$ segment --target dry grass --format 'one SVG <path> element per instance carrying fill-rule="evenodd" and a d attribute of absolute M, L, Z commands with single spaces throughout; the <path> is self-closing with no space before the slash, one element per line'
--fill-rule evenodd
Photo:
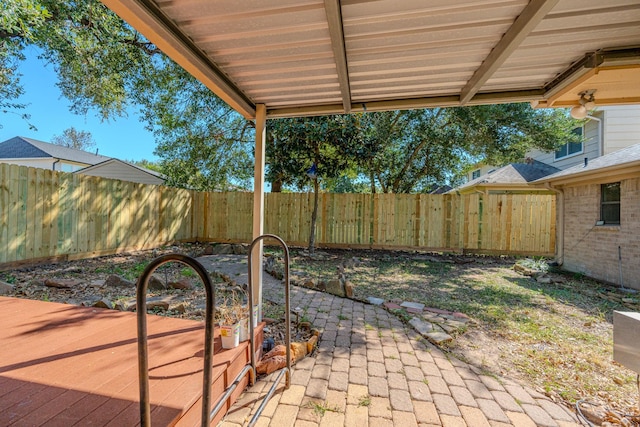
<path fill-rule="evenodd" d="M 612 359 L 612 315 L 614 310 L 640 310 L 638 305 L 623 304 L 614 298 L 629 296 L 607 285 L 573 275 L 565 275 L 566 284 L 541 284 L 512 270 L 515 260 L 489 257 L 472 258 L 438 257 L 404 252 L 350 251 L 327 251 L 315 260 L 297 253 L 292 268 L 316 278 L 333 278 L 337 264 L 346 263 L 348 279 L 355 285 L 356 297 L 375 296 L 389 300 L 395 298 L 423 303 L 428 306 L 467 313 L 478 322 L 467 333 L 457 338 L 448 349 L 461 358 L 483 368 L 486 372 L 518 378 L 550 396 L 571 403 L 584 398 L 601 400 L 617 410 L 633 410 L 637 405 L 636 374 L 614 363 Z"/>

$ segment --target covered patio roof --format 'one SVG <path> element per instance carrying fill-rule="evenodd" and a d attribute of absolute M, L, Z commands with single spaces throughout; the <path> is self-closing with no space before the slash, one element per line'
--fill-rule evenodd
<path fill-rule="evenodd" d="M 578 105 L 579 91 L 595 89 L 596 105 L 640 103 L 640 0 L 343 0 L 102 0 L 113 10 L 246 118 L 255 118 L 257 104 L 265 105 L 267 118 L 429 107 L 531 101 L 538 106 L 571 106 Z"/>

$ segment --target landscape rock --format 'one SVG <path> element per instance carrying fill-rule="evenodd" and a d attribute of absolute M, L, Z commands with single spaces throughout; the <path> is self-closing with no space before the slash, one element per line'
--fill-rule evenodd
<path fill-rule="evenodd" d="M 163 290 L 167 289 L 167 287 L 163 281 L 158 277 L 156 275 L 152 275 L 149 279 L 148 284 L 148 290 Z"/>
<path fill-rule="evenodd" d="M 540 273 L 536 270 L 532 269 L 516 263 L 513 267 L 514 271 L 518 272 L 523 275 L 528 276 L 535 276 L 539 274 Z"/>
<path fill-rule="evenodd" d="M 0 282 L 0 295 L 6 295 L 10 294 L 14 292 L 14 286 L 8 283 L 1 281 Z"/>
<path fill-rule="evenodd" d="M 408 302 L 406 301 L 402 303 L 401 302 L 400 306 L 409 309 L 417 310 L 421 313 L 425 307 L 425 305 L 421 303 L 412 302 Z"/>
<path fill-rule="evenodd" d="M 544 284 L 549 284 L 553 283 L 553 280 L 549 277 L 545 275 L 541 275 L 536 278 L 536 282 Z"/>
<path fill-rule="evenodd" d="M 46 279 L 43 284 L 48 287 L 60 289 L 70 289 L 84 283 L 80 280 L 74 279 Z"/>
<path fill-rule="evenodd" d="M 443 323 L 439 325 L 447 334 L 454 334 L 458 329 L 456 326 L 446 323 Z"/>
<path fill-rule="evenodd" d="M 313 280 L 309 279 L 310 280 L 306 280 L 303 284 L 304 287 L 309 288 L 315 288 L 315 282 Z"/>
<path fill-rule="evenodd" d="M 188 279 L 185 278 L 178 281 L 168 283 L 168 288 L 180 290 L 192 290 L 194 287 Z"/>
<path fill-rule="evenodd" d="M 169 308 L 169 302 L 164 300 L 150 300 L 152 301 L 147 301 L 146 308 L 147 306 L 147 310 L 155 310 L 153 309 L 167 311 Z"/>
<path fill-rule="evenodd" d="M 436 308 L 428 307 L 426 308 L 424 308 L 424 310 L 429 312 L 434 313 L 438 315 L 447 315 L 452 313 L 448 311 Z"/>
<path fill-rule="evenodd" d="M 426 322 L 416 317 L 413 317 L 409 322 L 409 324 L 413 326 L 418 332 L 419 333 L 424 336 L 429 333 L 433 331 L 433 326 L 430 322 Z"/>
<path fill-rule="evenodd" d="M 110 300 L 106 299 L 102 299 L 100 300 L 95 302 L 92 306 L 98 308 L 112 309 L 114 307 L 112 302 Z"/>
<path fill-rule="evenodd" d="M 396 303 L 392 302 L 388 301 L 390 302 L 384 302 L 383 305 L 386 309 L 391 310 L 396 310 L 401 309 L 401 306 Z"/>
<path fill-rule="evenodd" d="M 100 296 L 96 295 L 88 295 L 85 297 L 89 298 L 80 303 L 81 306 L 89 307 L 93 306 L 93 304 L 102 299 Z"/>
<path fill-rule="evenodd" d="M 368 302 L 374 305 L 381 305 L 385 302 L 384 299 L 368 296 L 367 299 Z"/>
<path fill-rule="evenodd" d="M 346 297 L 349 298 L 353 298 L 354 294 L 354 287 L 352 283 L 347 281 L 344 285 L 344 289 Z"/>
<path fill-rule="evenodd" d="M 326 287 L 326 292 L 327 292 L 334 295 L 344 297 L 345 295 L 345 291 L 341 281 L 337 279 L 333 279 L 328 281 Z"/>
<path fill-rule="evenodd" d="M 116 310 L 123 311 L 133 311 L 136 307 L 136 301 L 134 300 L 132 301 L 123 301 L 115 303 L 113 308 Z"/>
<path fill-rule="evenodd" d="M 233 254 L 238 255 L 248 255 L 249 249 L 249 245 L 245 244 L 233 244 L 232 246 L 232 250 Z"/>
<path fill-rule="evenodd" d="M 171 307 L 171 310 L 178 313 L 183 314 L 186 312 L 186 308 L 184 304 L 185 303 L 180 303 L 176 305 Z"/>
<path fill-rule="evenodd" d="M 211 253 L 208 255 L 227 255 L 234 254 L 234 252 L 233 245 L 229 244 L 219 244 L 217 245 L 211 246 Z"/>
<path fill-rule="evenodd" d="M 104 286 L 107 287 L 115 287 L 132 288 L 136 287 L 136 284 L 121 277 L 117 275 L 111 275 L 107 277 L 107 278 L 104 282 Z"/>
<path fill-rule="evenodd" d="M 452 341 L 453 339 L 449 334 L 442 332 L 432 332 L 425 335 L 428 340 L 437 345 L 440 345 Z"/>

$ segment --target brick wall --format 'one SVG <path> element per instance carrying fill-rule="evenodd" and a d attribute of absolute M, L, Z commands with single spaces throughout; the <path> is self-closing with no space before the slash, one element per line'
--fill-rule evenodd
<path fill-rule="evenodd" d="M 620 279 L 618 256 L 618 245 L 622 249 L 622 281 L 625 287 L 640 289 L 640 178 L 621 180 L 621 224 L 617 226 L 599 226 L 595 225 L 600 218 L 600 184 L 589 184 L 566 187 L 564 191 L 565 198 L 564 259 L 563 268 L 569 271 L 581 273 L 594 278 L 619 285 Z"/>

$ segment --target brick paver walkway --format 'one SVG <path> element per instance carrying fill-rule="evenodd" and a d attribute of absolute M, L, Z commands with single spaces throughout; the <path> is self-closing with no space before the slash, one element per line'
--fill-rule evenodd
<path fill-rule="evenodd" d="M 447 355 L 401 323 L 398 319 L 383 308 L 303 288 L 291 287 L 291 306 L 306 309 L 306 316 L 323 332 L 316 357 L 308 357 L 294 365 L 291 388 L 284 390 L 284 379 L 256 425 L 277 427 L 346 426 L 467 426 L 471 427 L 492 426 L 579 426 L 576 417 L 566 408 L 551 401 L 545 396 L 508 379 L 486 375 L 476 368 Z M 246 424 L 276 375 L 272 374 L 246 391 L 220 425 L 227 427 Z M 280 301 L 282 289 L 265 284 L 264 298 Z"/>

